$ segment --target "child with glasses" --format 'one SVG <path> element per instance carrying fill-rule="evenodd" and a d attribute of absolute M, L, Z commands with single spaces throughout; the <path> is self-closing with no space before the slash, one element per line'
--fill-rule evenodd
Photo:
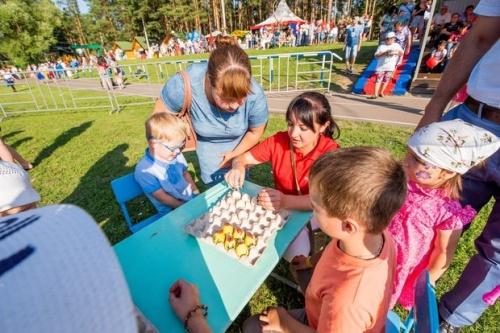
<path fill-rule="evenodd" d="M 178 207 L 184 203 L 192 199 L 199 191 L 187 169 L 187 162 L 181 152 L 185 145 L 187 135 L 185 124 L 179 119 L 173 115 L 163 112 L 152 114 L 145 124 L 148 147 L 145 152 L 145 156 L 140 160 L 135 169 L 135 178 L 145 193 L 160 214 L 165 214 Z"/>

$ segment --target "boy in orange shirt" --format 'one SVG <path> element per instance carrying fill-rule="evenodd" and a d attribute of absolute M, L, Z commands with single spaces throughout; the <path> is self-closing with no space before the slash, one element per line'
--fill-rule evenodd
<path fill-rule="evenodd" d="M 402 167 L 387 151 L 378 148 L 356 147 L 325 154 L 316 161 L 311 170 L 310 177 L 310 197 L 316 218 L 323 232 L 333 239 L 318 258 L 312 258 L 312 262 L 316 262 L 313 274 L 305 293 L 305 309 L 288 311 L 280 307 L 270 307 L 258 317 L 254 316 L 244 323 L 244 332 L 325 332 L 338 333 L 369 332 L 383 332 L 392 292 L 393 276 L 395 265 L 395 247 L 389 235 L 384 231 L 393 216 L 404 202 L 406 191 L 406 179 Z M 310 258 L 296 257 L 295 262 L 299 269 L 311 262 Z"/>

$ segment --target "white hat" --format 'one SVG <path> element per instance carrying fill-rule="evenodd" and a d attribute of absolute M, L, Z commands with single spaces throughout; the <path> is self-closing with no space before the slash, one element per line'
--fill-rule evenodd
<path fill-rule="evenodd" d="M 0 161 L 0 212 L 13 208 L 40 201 L 40 196 L 33 188 L 28 174 L 24 169 L 15 163 L 4 161 Z"/>
<path fill-rule="evenodd" d="M 0 333 L 23 332 L 70 332 L 74 333 L 105 332 L 136 333 L 138 330 L 133 305 L 124 275 L 112 247 L 93 218 L 80 208 L 69 205 L 56 205 L 30 210 L 0 219 L 0 224 L 3 228 L 0 241 L 0 258 L 9 260 L 1 267 L 0 302 Z"/>
<path fill-rule="evenodd" d="M 420 159 L 437 167 L 461 174 L 465 173 L 470 169 L 496 152 L 500 147 L 500 140 L 496 135 L 486 130 L 463 121 L 459 119 L 448 121 L 436 122 L 420 129 L 411 136 L 408 142 L 408 146 Z"/>
<path fill-rule="evenodd" d="M 393 32 L 391 31 L 387 33 L 385 37 L 387 39 L 391 38 L 395 38 L 396 36 L 397 35 Z"/>

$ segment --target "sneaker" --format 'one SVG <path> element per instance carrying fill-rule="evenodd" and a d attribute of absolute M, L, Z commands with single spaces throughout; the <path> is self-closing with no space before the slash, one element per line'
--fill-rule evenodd
<path fill-rule="evenodd" d="M 354 68 L 353 70 L 351 67 L 350 72 L 350 74 L 355 74 Z"/>
<path fill-rule="evenodd" d="M 439 328 L 439 333 L 457 333 L 461 332 L 461 328 L 453 326 L 444 320 L 443 319 L 440 323 Z"/>

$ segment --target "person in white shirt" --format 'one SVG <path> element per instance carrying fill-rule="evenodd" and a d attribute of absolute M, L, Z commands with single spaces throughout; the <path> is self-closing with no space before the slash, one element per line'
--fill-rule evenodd
<path fill-rule="evenodd" d="M 478 16 L 473 28 L 464 38 L 446 67 L 435 93 L 426 107 L 424 115 L 418 126 L 425 126 L 433 121 L 459 119 L 488 130 L 500 137 L 500 0 L 481 0 L 474 11 Z M 477 254 L 472 256 L 456 285 L 447 293 L 442 296 L 439 306 L 439 313 L 442 319 L 439 332 L 459 332 L 460 328 L 474 324 L 492 302 L 487 298 L 499 283 L 500 279 L 500 204 L 498 197 L 500 190 L 500 150 L 487 159 L 484 166 L 478 170 L 473 169 L 464 175 L 461 201 L 463 205 L 469 204 L 478 211 L 494 198 L 493 207 L 481 234 L 476 241 Z M 443 112 L 451 99 L 466 83 L 469 96 L 465 102 L 450 110 L 442 117 Z"/>
<path fill-rule="evenodd" d="M 435 36 L 436 35 L 441 31 L 445 24 L 450 22 L 451 20 L 451 13 L 448 12 L 448 8 L 446 5 L 442 5 L 439 13 L 435 15 L 432 21 L 432 25 L 431 36 Z"/>
<path fill-rule="evenodd" d="M 377 59 L 376 76 L 375 93 L 367 98 L 376 100 L 377 96 L 384 97 L 384 92 L 388 85 L 396 68 L 399 59 L 403 54 L 403 50 L 400 45 L 396 41 L 396 36 L 394 32 L 390 32 L 386 34 L 385 44 L 379 45 L 375 53 Z"/>

